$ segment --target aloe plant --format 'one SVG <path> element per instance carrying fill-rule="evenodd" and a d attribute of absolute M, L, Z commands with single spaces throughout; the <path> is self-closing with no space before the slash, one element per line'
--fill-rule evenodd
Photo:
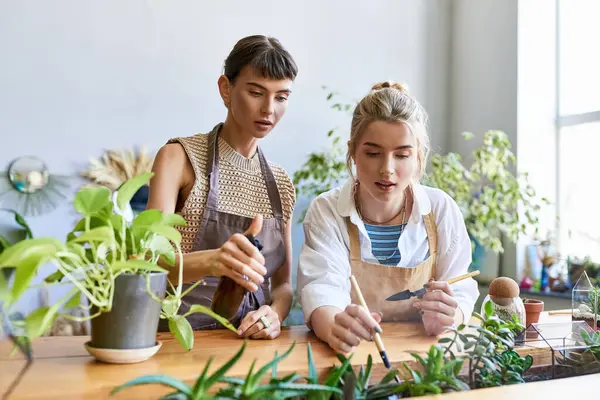
<path fill-rule="evenodd" d="M 3 299 L 10 306 L 28 289 L 40 266 L 50 261 L 57 269 L 44 279 L 47 284 L 67 282 L 73 286 L 64 297 L 50 307 L 43 307 L 34 311 L 26 318 L 27 332 L 30 338 L 38 337 L 48 330 L 61 309 L 79 306 L 80 293 L 85 296 L 93 313 L 85 317 L 77 317 L 64 313 L 65 318 L 75 319 L 80 321 L 93 318 L 101 313 L 112 311 L 115 280 L 120 274 L 131 273 L 145 275 L 149 289 L 149 274 L 168 271 L 157 264 L 162 260 L 172 267 L 179 254 L 179 282 L 176 288 L 169 282 L 171 289 L 163 300 L 159 299 L 148 290 L 149 295 L 162 304 L 160 317 L 169 320 L 169 329 L 186 350 L 193 348 L 194 340 L 192 329 L 185 316 L 198 311 L 209 315 L 234 332 L 236 328 L 206 307 L 195 306 L 184 316 L 177 315 L 182 299 L 194 286 L 182 292 L 183 270 L 180 244 L 182 236 L 175 227 L 187 224 L 178 214 L 163 213 L 159 210 L 145 210 L 128 223 L 122 216 L 133 195 L 143 186 L 148 184 L 154 173 L 146 173 L 134 177 L 127 181 L 119 188 L 116 203 L 111 200 L 111 194 L 109 188 L 86 188 L 78 191 L 73 202 L 75 210 L 82 216 L 64 242 L 54 238 L 40 238 L 24 240 L 6 249 L 0 256 L 0 268 L 16 267 L 15 278 L 11 290 L 3 290 Z"/>
<path fill-rule="evenodd" d="M 244 400 L 257 399 L 285 399 L 297 397 L 305 398 L 315 393 L 322 393 L 331 397 L 332 393 L 342 394 L 339 389 L 315 383 L 303 383 L 297 382 L 303 377 L 294 373 L 281 378 L 277 378 L 277 364 L 291 353 L 295 346 L 295 341 L 285 353 L 280 356 L 276 354 L 273 360 L 254 372 L 256 361 L 255 359 L 245 379 L 229 377 L 224 376 L 242 356 L 246 346 L 245 341 L 239 351 L 212 375 L 207 374 L 213 359 L 211 357 L 193 386 L 182 381 L 166 375 L 148 375 L 137 378 L 115 388 L 110 394 L 114 394 L 132 386 L 151 384 L 161 384 L 172 388 L 176 391 L 168 394 L 163 399 L 191 399 L 196 400 L 219 399 L 240 399 Z M 217 391 L 213 386 L 224 383 L 229 385 Z M 271 377 L 267 383 L 263 383 L 263 379 L 270 371 Z"/>
<path fill-rule="evenodd" d="M 146 375 L 129 381 L 117 387 L 111 391 L 111 396 L 125 389 L 135 386 L 151 384 L 158 384 L 167 386 L 176 390 L 162 398 L 165 399 L 183 399 L 204 400 L 216 398 L 211 393 L 215 384 L 221 381 L 224 376 L 241 357 L 246 347 L 246 340 L 235 355 L 216 371 L 212 374 L 207 374 L 213 360 L 211 356 L 202 372 L 196 380 L 194 385 L 191 386 L 182 381 L 167 375 Z"/>
<path fill-rule="evenodd" d="M 306 397 L 309 400 L 328 400 L 333 396 L 337 398 L 341 398 L 342 392 L 339 388 L 342 384 L 342 378 L 350 366 L 351 358 L 351 356 L 344 360 L 340 366 L 333 366 L 326 378 L 323 385 L 332 388 L 332 392 L 322 392 L 316 391 L 308 393 Z M 309 342 L 307 346 L 308 370 L 308 376 L 305 378 L 308 383 L 313 384 L 319 384 L 318 376 L 314 361 L 311 344 Z"/>
<path fill-rule="evenodd" d="M 295 346 L 295 341 L 288 350 L 280 356 L 276 354 L 273 360 L 262 367 L 255 374 L 254 371 L 256 360 L 252 363 L 248 373 L 245 379 L 227 378 L 220 380 L 223 382 L 229 383 L 229 387 L 219 391 L 216 395 L 222 398 L 246 400 L 262 399 L 266 398 L 273 399 L 285 399 L 299 397 L 304 398 L 311 395 L 320 394 L 329 395 L 324 398 L 330 398 L 333 393 L 342 393 L 337 388 L 310 382 L 306 383 L 297 382 L 303 377 L 295 373 L 286 376 L 278 379 L 276 367 L 279 362 L 289 356 Z M 271 370 L 271 380 L 267 383 L 261 383 L 261 379 Z"/>
<path fill-rule="evenodd" d="M 366 366 L 361 366 L 358 376 L 351 367 L 345 372 L 341 380 L 344 399 L 371 400 L 397 398 L 399 384 L 394 381 L 395 377 L 398 375 L 399 371 L 395 369 L 389 371 L 377 384 L 371 385 L 371 377 L 373 361 L 371 355 L 368 355 Z M 337 357 L 343 365 L 349 364 L 351 356 L 347 357 L 342 354 L 338 353 Z"/>

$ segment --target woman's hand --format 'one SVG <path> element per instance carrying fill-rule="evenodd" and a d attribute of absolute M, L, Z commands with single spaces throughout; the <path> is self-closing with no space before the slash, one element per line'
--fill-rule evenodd
<path fill-rule="evenodd" d="M 455 324 L 456 318 L 461 315 L 453 293 L 447 282 L 442 282 L 430 280 L 427 285 L 427 290 L 421 299 L 417 299 L 412 305 L 421 311 L 423 321 L 425 329 L 428 335 L 439 335 Z"/>
<path fill-rule="evenodd" d="M 334 351 L 342 353 L 351 353 L 355 347 L 359 345 L 362 340 L 372 341 L 375 332 L 381 333 L 381 328 L 379 324 L 381 320 L 381 316 L 376 313 L 369 314 L 364 307 L 357 305 L 351 304 L 342 312 L 335 314 L 334 321 L 327 342 Z"/>
<path fill-rule="evenodd" d="M 218 277 L 223 276 L 227 276 L 246 289 L 253 292 L 257 290 L 259 285 L 264 282 L 264 276 L 267 272 L 264 265 L 265 261 L 263 256 L 257 248 L 247 239 L 246 235 L 257 236 L 262 228 L 262 216 L 258 215 L 254 219 L 248 230 L 242 234 L 233 234 L 220 248 L 215 250 L 211 259 L 210 275 Z"/>
<path fill-rule="evenodd" d="M 238 335 L 248 338 L 255 339 L 275 339 L 281 334 L 281 322 L 276 311 L 267 305 L 263 305 L 258 310 L 250 312 L 243 319 L 238 329 Z"/>

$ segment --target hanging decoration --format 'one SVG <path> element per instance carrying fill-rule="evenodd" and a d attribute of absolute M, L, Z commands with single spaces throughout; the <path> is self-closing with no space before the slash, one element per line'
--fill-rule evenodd
<path fill-rule="evenodd" d="M 89 168 L 80 174 L 91 182 L 85 186 L 96 186 L 107 187 L 113 191 L 117 190 L 125 181 L 139 174 L 151 172 L 154 159 L 154 155 L 149 153 L 144 145 L 136 150 L 108 150 L 99 158 L 90 158 Z M 143 186 L 134 196 L 130 203 L 133 210 L 138 212 L 144 210 L 148 199 L 148 186 Z"/>
<path fill-rule="evenodd" d="M 45 163 L 37 157 L 31 156 L 23 156 L 12 161 L 9 165 L 7 171 L 0 172 L 0 206 L 12 209 L 23 216 L 35 216 L 47 213 L 59 206 L 62 200 L 66 198 L 70 187 L 68 176 L 55 175 L 50 173 Z"/>

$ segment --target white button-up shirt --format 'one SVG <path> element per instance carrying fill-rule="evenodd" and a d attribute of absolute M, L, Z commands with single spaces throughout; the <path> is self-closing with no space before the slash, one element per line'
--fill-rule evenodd
<path fill-rule="evenodd" d="M 358 228 L 361 246 L 361 257 L 366 262 L 379 263 L 372 253 L 372 245 L 363 222 L 358 215 L 352 194 L 352 183 L 350 179 L 345 185 L 322 194 L 312 201 L 304 220 L 305 241 L 300 252 L 297 281 L 297 292 L 304 314 L 306 322 L 310 327 L 310 316 L 315 309 L 324 306 L 333 306 L 343 311 L 350 302 L 350 250 L 349 236 L 345 222 L 347 216 Z M 398 247 L 401 257 L 398 268 L 411 268 L 421 263 L 426 259 L 429 248 L 423 216 L 433 210 L 438 234 L 437 260 L 435 277 L 439 282 L 466 273 L 472 260 L 471 242 L 467 232 L 462 214 L 455 201 L 443 191 L 418 184 L 411 184 L 414 196 L 413 208 L 406 227 L 399 238 Z M 469 320 L 479 293 L 476 281 L 470 278 L 450 286 L 463 313 L 465 321 Z"/>

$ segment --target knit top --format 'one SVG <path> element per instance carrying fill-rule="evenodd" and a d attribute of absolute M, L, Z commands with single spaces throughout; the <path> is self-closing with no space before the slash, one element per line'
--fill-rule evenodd
<path fill-rule="evenodd" d="M 273 211 L 270 202 L 265 181 L 260 166 L 259 158 L 257 152 L 250 158 L 245 157 L 233 149 L 226 141 L 219 136 L 218 140 L 219 152 L 219 178 L 218 211 L 248 217 L 253 217 L 258 214 L 262 214 L 264 219 L 273 218 Z M 194 241 L 199 229 L 207 199 L 209 187 L 209 180 L 206 174 L 208 158 L 208 134 L 197 134 L 192 136 L 169 139 L 168 143 L 179 143 L 183 146 L 192 165 L 196 178 L 194 185 L 179 214 L 187 221 L 187 226 L 177 227 L 182 236 L 181 247 L 184 253 L 191 252 Z M 274 176 L 281 198 L 284 222 L 288 222 L 292 216 L 295 204 L 295 192 L 293 184 L 288 174 L 281 166 L 268 162 Z"/>

